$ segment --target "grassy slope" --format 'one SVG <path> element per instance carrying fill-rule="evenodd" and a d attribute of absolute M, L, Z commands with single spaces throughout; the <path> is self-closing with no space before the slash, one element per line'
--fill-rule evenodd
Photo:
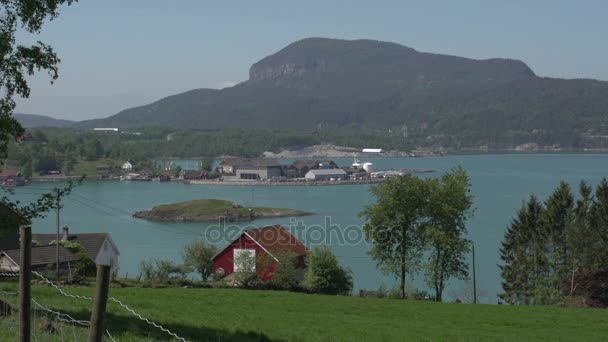
<path fill-rule="evenodd" d="M 145 316 L 158 322 L 188 339 L 195 341 L 217 340 L 228 341 L 374 341 L 431 340 L 453 341 L 490 340 L 502 341 L 543 340 L 581 341 L 604 340 L 608 334 L 608 310 L 572 308 L 446 304 L 426 302 L 325 296 L 280 292 L 227 289 L 125 289 L 111 288 L 110 295 L 122 300 Z M 115 304 L 109 304 L 108 328 L 118 341 L 166 340 L 166 335 L 152 331 Z M 32 296 L 42 304 L 88 320 L 91 302 L 67 299 L 48 287 L 34 287 Z M 0 329 L 0 340 L 14 339 L 14 331 Z M 93 288 L 68 289 L 70 293 L 93 295 Z M 0 285 L 0 290 L 14 289 L 14 285 Z"/>
<path fill-rule="evenodd" d="M 232 208 L 232 202 L 223 200 L 213 199 L 202 199 L 197 200 L 157 206 L 148 211 L 137 213 L 136 217 L 154 220 L 172 221 L 177 217 L 184 217 L 185 221 L 202 222 L 216 221 L 219 216 L 231 215 L 236 217 L 240 215 L 249 216 L 248 208 Z M 254 208 L 257 218 L 268 217 L 276 217 L 299 216 L 309 214 L 298 210 L 259 207 Z"/>

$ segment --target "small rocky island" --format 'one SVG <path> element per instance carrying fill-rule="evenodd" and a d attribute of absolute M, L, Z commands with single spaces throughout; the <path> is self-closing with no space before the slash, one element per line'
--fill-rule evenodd
<path fill-rule="evenodd" d="M 290 217 L 312 215 L 312 213 L 290 209 L 262 207 L 244 207 L 240 205 L 229 201 L 214 199 L 202 199 L 190 201 L 156 206 L 150 210 L 137 212 L 132 216 L 153 221 L 176 222 L 216 222 L 223 216 L 227 222 L 251 221 L 256 219 L 265 218 Z"/>

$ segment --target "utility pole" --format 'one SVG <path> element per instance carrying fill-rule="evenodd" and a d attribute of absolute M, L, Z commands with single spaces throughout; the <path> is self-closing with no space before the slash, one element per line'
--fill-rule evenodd
<path fill-rule="evenodd" d="M 32 237 L 31 232 L 31 227 L 27 226 L 22 226 L 20 229 L 20 241 L 19 294 L 19 342 L 31 342 L 31 241 Z"/>
<path fill-rule="evenodd" d="M 474 304 L 477 304 L 477 295 L 476 280 L 476 276 L 475 257 L 475 246 L 473 242 L 472 247 L 472 253 L 473 263 L 472 267 L 473 271 L 473 290 Z"/>
<path fill-rule="evenodd" d="M 60 195 L 58 191 L 57 192 L 57 212 L 56 210 L 57 215 L 56 219 L 57 223 L 56 238 L 56 275 L 57 279 L 59 278 L 60 274 L 60 259 L 59 255 L 60 247 L 60 212 L 61 204 Z"/>

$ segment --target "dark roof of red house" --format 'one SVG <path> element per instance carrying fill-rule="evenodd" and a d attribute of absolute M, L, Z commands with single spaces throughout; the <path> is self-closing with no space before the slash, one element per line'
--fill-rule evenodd
<path fill-rule="evenodd" d="M 309 251 L 307 247 L 281 225 L 276 225 L 274 226 L 269 226 L 260 228 L 250 229 L 243 232 L 235 241 L 245 235 L 252 239 L 255 242 L 263 249 L 272 256 L 273 252 L 282 251 L 290 251 L 299 256 L 306 255 Z M 221 254 L 221 250 L 214 258 Z M 226 247 L 227 249 L 232 243 Z"/>
<path fill-rule="evenodd" d="M 109 235 L 106 233 L 88 233 L 86 234 L 69 234 L 68 240 L 79 244 L 85 249 L 87 254 L 91 259 L 95 260 L 100 250 L 103 246 L 104 242 Z M 52 241 L 56 240 L 56 234 L 32 234 L 32 240 L 36 240 L 40 245 L 48 245 Z M 60 239 L 63 237 L 60 235 Z"/>
<path fill-rule="evenodd" d="M 0 171 L 0 179 L 6 179 L 10 177 L 17 177 L 21 176 L 21 172 L 19 171 L 6 170 L 4 171 Z"/>
<path fill-rule="evenodd" d="M 31 265 L 34 266 L 46 265 L 51 264 L 56 262 L 56 245 L 49 246 L 33 247 L 31 251 Z M 60 262 L 70 262 L 79 260 L 80 259 L 63 246 L 59 246 L 59 252 Z M 20 249 L 14 249 L 12 250 L 6 250 L 2 252 L 6 255 L 18 265 L 20 265 Z"/>

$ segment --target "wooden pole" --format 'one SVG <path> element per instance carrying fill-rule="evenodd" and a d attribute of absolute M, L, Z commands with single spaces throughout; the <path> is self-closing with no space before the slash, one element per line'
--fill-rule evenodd
<path fill-rule="evenodd" d="M 476 280 L 476 276 L 475 257 L 475 246 L 473 242 L 472 249 L 473 267 L 473 288 L 474 304 L 477 304 L 477 297 Z"/>
<path fill-rule="evenodd" d="M 96 293 L 91 316 L 88 340 L 90 342 L 101 342 L 104 334 L 104 318 L 107 304 L 110 281 L 110 274 L 111 266 L 105 265 L 97 265 L 97 270 Z"/>
<path fill-rule="evenodd" d="M 20 261 L 19 302 L 19 342 L 31 342 L 31 237 L 31 227 L 27 226 L 20 227 Z"/>
<path fill-rule="evenodd" d="M 57 190 L 57 201 L 56 222 L 57 226 L 56 235 L 56 274 L 57 280 L 59 280 L 60 274 L 60 241 L 60 216 L 61 202 L 61 198 Z"/>

